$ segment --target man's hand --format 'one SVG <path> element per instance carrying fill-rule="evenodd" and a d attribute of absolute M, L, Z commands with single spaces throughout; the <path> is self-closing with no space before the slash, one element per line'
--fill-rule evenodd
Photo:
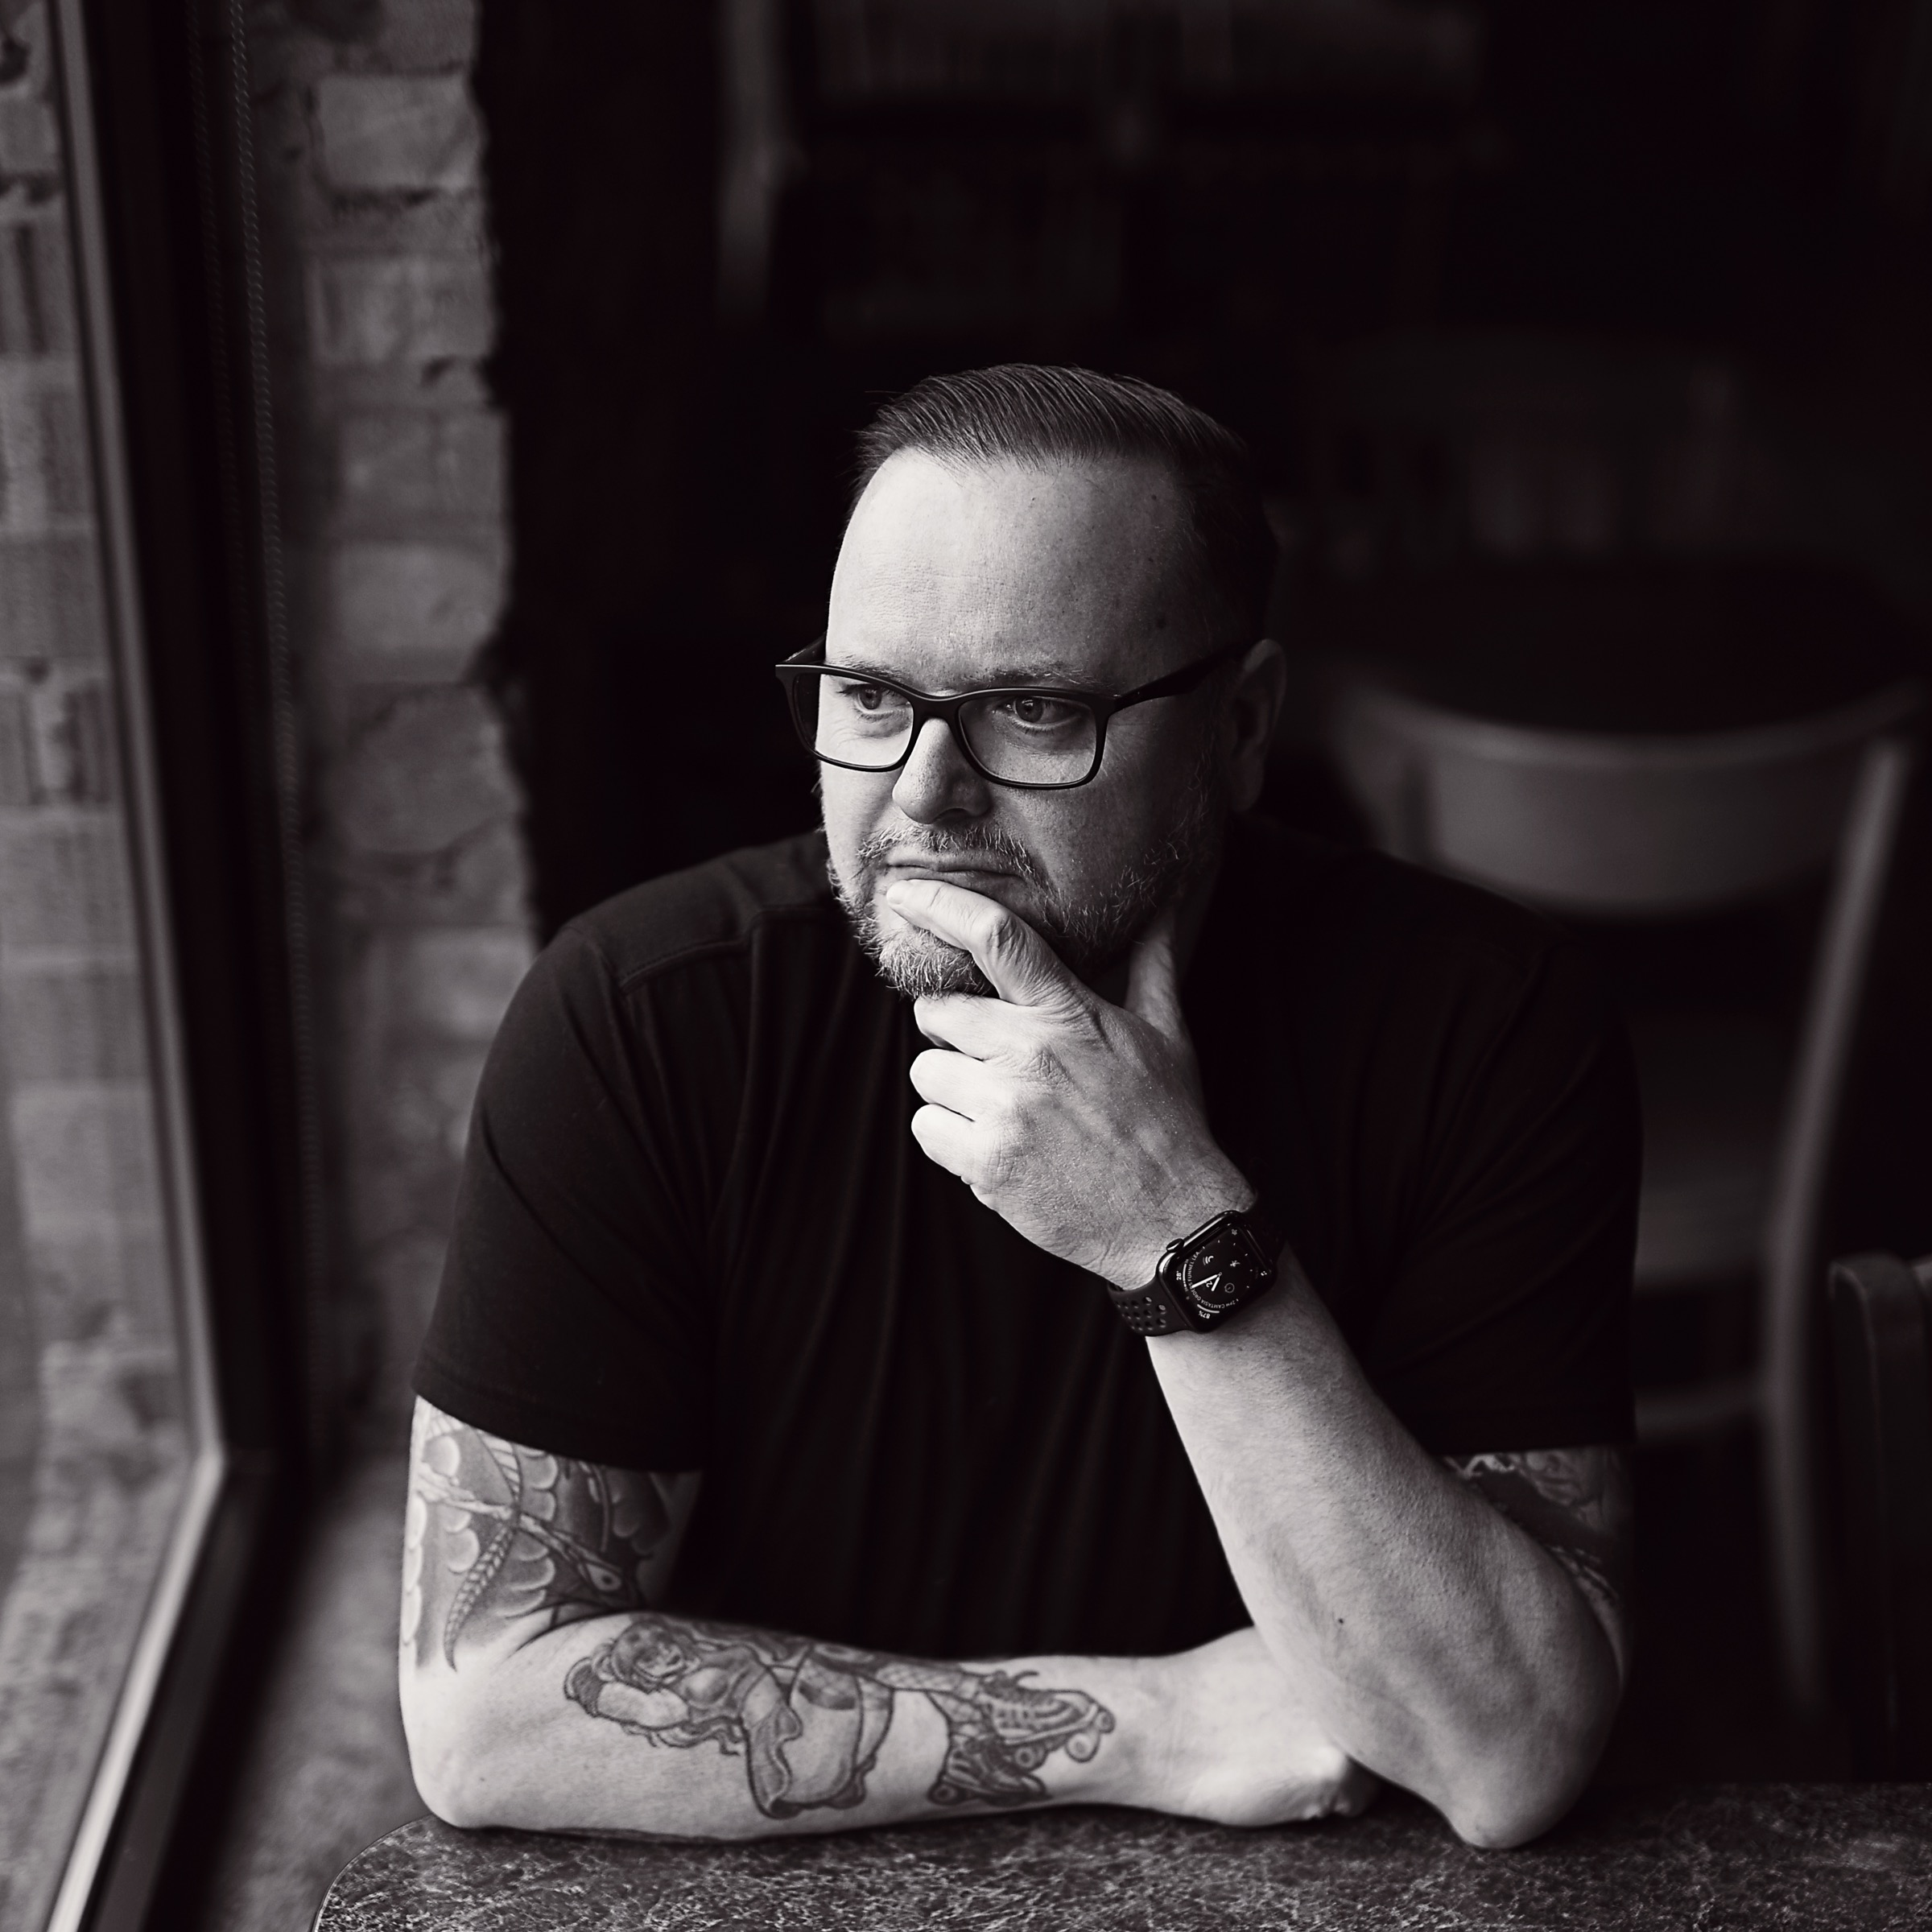
<path fill-rule="evenodd" d="M 1167 1741 L 1148 1772 L 1158 1808 L 1233 1827 L 1261 1827 L 1360 1813 L 1381 1788 L 1377 1779 L 1331 1741 L 1251 1626 L 1161 1662 L 1171 1719 Z"/>
<path fill-rule="evenodd" d="M 886 902 L 902 918 L 970 953 L 998 997 L 932 996 L 917 1001 L 916 1023 L 936 1047 L 917 1056 L 910 1074 L 924 1101 L 910 1125 L 921 1148 L 1038 1246 L 1126 1288 L 1144 1285 L 1166 1245 L 1218 1212 L 1250 1204 L 1254 1191 L 1215 1144 L 1206 1122 L 1196 1063 L 1181 1014 L 1174 956 L 1174 914 L 1165 911 L 1133 949 L 1125 1007 L 1111 1005 L 1078 980 L 1027 923 L 989 898 L 940 881 L 908 880 L 889 887 Z"/>

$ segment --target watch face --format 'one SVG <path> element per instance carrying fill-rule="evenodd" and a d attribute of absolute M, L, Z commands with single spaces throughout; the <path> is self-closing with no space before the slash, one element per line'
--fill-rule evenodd
<path fill-rule="evenodd" d="M 1180 1284 L 1189 1298 L 1204 1313 L 1216 1313 L 1238 1307 L 1259 1282 L 1265 1265 L 1258 1261 L 1256 1244 L 1244 1226 L 1237 1223 L 1215 1229 L 1183 1260 Z"/>

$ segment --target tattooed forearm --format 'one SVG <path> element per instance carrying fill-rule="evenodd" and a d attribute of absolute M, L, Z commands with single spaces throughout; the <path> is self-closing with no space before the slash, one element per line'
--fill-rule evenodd
<path fill-rule="evenodd" d="M 712 1741 L 725 1755 L 743 1755 L 751 1798 L 764 1815 L 782 1821 L 812 1807 L 847 1809 L 861 1804 L 900 1694 L 926 1695 L 943 1718 L 948 1738 L 943 1761 L 927 1795 L 935 1805 L 1020 1805 L 1046 1798 L 1047 1788 L 1034 1773 L 1055 1748 L 1082 1763 L 1092 1759 L 1115 1719 L 1095 1699 L 1077 1690 L 1040 1690 L 1023 1681 L 1030 1672 L 927 1662 L 741 1627 L 642 1613 L 570 1669 L 564 1690 L 584 1710 L 654 1744 L 685 1749 Z"/>
<path fill-rule="evenodd" d="M 1628 1665 L 1627 1602 L 1634 1513 L 1629 1451 L 1620 1448 L 1596 1446 L 1571 1449 L 1489 1453 L 1443 1459 L 1452 1472 L 1480 1492 L 1492 1507 L 1538 1542 L 1570 1575 L 1605 1629 L 1621 1673 Z"/>
<path fill-rule="evenodd" d="M 580 1709 L 654 1745 L 686 1750 L 708 1744 L 744 1761 L 750 1797 L 766 1817 L 784 1821 L 811 1809 L 848 1810 L 861 1803 L 901 1696 L 924 1696 L 944 1721 L 947 1748 L 927 1795 L 939 1806 L 1037 1803 L 1049 1794 L 1037 1772 L 1056 1749 L 1081 1763 L 1092 1760 L 1115 1719 L 1096 1699 L 1080 1690 L 1037 1688 L 1028 1670 L 926 1662 L 752 1629 L 654 1613 L 699 1479 L 628 1472 L 541 1452 L 492 1436 L 419 1402 L 411 1447 L 402 1631 L 405 1673 L 462 1669 L 468 1652 L 505 1653 L 558 1628 L 601 1616 L 615 1630 L 570 1666 L 564 1689 Z"/>
<path fill-rule="evenodd" d="M 464 1637 L 484 1640 L 526 1622 L 526 1637 L 597 1615 L 642 1608 L 661 1584 L 696 1484 L 696 1476 L 655 1476 L 552 1455 L 493 1437 L 419 1402 L 413 1434 L 405 1543 L 402 1645 L 419 1664 L 436 1656 L 454 1668 Z"/>

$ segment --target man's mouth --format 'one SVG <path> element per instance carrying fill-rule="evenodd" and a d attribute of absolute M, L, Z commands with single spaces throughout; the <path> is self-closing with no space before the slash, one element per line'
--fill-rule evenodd
<path fill-rule="evenodd" d="M 892 882 L 920 879 L 944 882 L 1002 897 L 1020 887 L 1043 892 L 1046 881 L 1040 869 L 1018 840 L 988 830 L 973 836 L 889 838 L 882 836 L 865 841 L 857 854 L 853 883 L 875 896 Z"/>
<path fill-rule="evenodd" d="M 882 869 L 887 874 L 910 878 L 947 879 L 968 877 L 1013 877 L 1018 876 L 1012 867 L 980 861 L 923 857 L 890 861 Z"/>

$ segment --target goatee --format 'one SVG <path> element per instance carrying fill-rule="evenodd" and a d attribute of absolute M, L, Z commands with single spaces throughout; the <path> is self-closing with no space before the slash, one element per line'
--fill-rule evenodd
<path fill-rule="evenodd" d="M 861 947 L 886 982 L 906 999 L 951 993 L 991 996 L 993 990 L 969 953 L 902 920 L 890 935 L 881 932 L 877 898 L 880 871 L 886 864 L 925 856 L 974 854 L 1009 871 L 1034 889 L 1037 900 L 1027 918 L 1063 963 L 1081 980 L 1093 984 L 1123 959 L 1158 911 L 1218 862 L 1224 836 L 1226 814 L 1214 766 L 1204 758 L 1186 786 L 1178 819 L 1165 836 L 1137 857 L 1104 893 L 1088 900 L 1069 900 L 1056 888 L 1033 854 L 1008 833 L 976 821 L 919 827 L 868 839 L 856 853 L 849 879 L 828 864 L 830 879 Z"/>

